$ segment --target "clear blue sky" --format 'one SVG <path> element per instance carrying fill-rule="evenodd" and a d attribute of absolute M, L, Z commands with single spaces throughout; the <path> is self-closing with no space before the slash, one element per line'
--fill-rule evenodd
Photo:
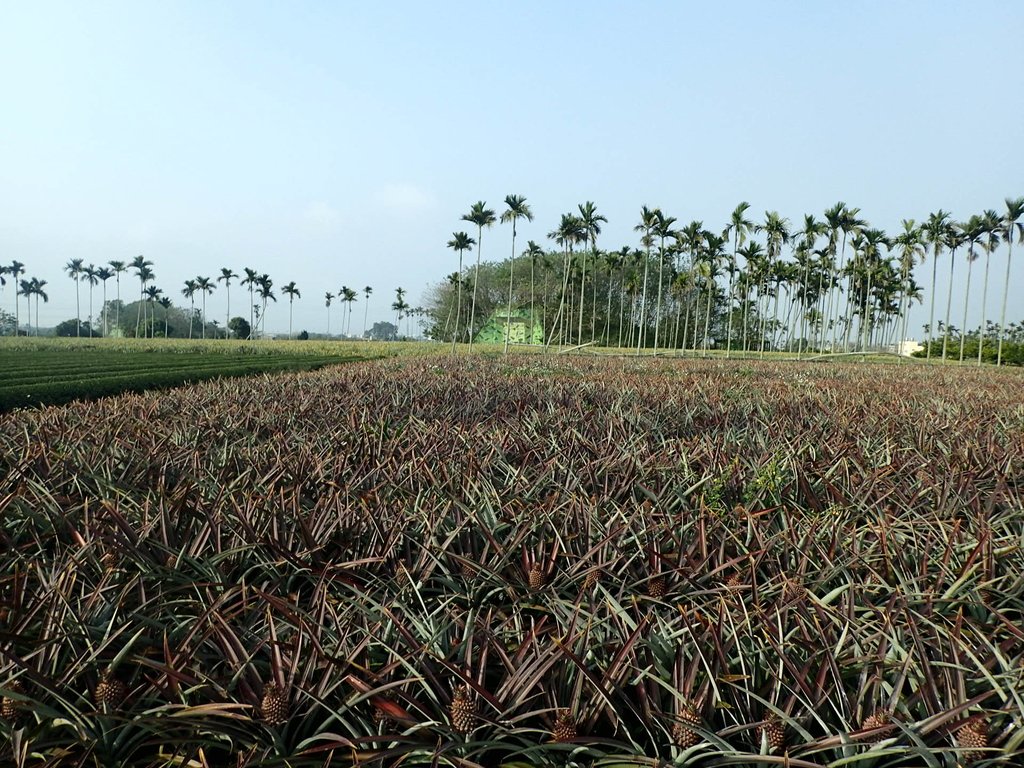
<path fill-rule="evenodd" d="M 0 262 L 23 261 L 28 275 L 49 280 L 50 303 L 40 313 L 44 326 L 74 316 L 74 285 L 61 269 L 71 257 L 98 264 L 143 254 L 155 262 L 156 284 L 180 303 L 184 279 L 248 266 L 270 273 L 278 287 L 293 279 L 304 295 L 295 308 L 295 328 L 325 329 L 324 291 L 373 285 L 370 319 L 386 319 L 395 286 L 407 288 L 413 305 L 457 263 L 445 244 L 472 202 L 483 198 L 496 210 L 507 193 L 526 195 L 536 217 L 519 235 L 542 241 L 563 213 L 590 199 L 609 220 L 600 245 L 637 244 L 633 228 L 643 204 L 719 229 L 737 202 L 748 199 L 759 216 L 775 208 L 795 222 L 842 199 L 886 231 L 942 207 L 961 219 L 1024 193 L 1024 2 L 550 2 L 485 3 L 227 2 L 0 2 Z M 1010 316 L 1024 320 L 1024 248 L 1019 248 Z M 509 228 L 497 226 L 484 234 L 483 257 L 506 255 Z M 266 328 L 285 329 L 287 307 L 279 292 Z M 210 317 L 223 317 L 222 289 L 209 300 Z M 9 283 L 0 301 L 10 311 L 14 297 Z M 911 323 L 918 334 L 924 313 L 918 308 Z M 232 293 L 242 315 L 241 290 Z"/>

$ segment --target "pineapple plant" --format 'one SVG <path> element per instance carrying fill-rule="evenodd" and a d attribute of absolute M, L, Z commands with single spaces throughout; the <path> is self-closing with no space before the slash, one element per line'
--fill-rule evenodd
<path fill-rule="evenodd" d="M 667 588 L 667 582 L 664 574 L 658 574 L 649 580 L 647 586 L 647 592 L 650 597 L 656 599 L 662 598 L 666 594 Z"/>
<path fill-rule="evenodd" d="M 563 742 L 570 741 L 577 738 L 578 734 L 578 726 L 577 721 L 569 708 L 563 708 L 558 711 L 552 730 L 552 739 L 556 742 Z"/>
<path fill-rule="evenodd" d="M 975 719 L 960 727 L 956 733 L 956 742 L 959 747 L 964 750 L 960 755 L 960 760 L 964 766 L 983 758 L 985 754 L 985 749 L 989 744 L 987 726 L 983 719 Z"/>
<path fill-rule="evenodd" d="M 528 573 L 528 583 L 531 590 L 537 591 L 543 588 L 546 582 L 546 577 L 543 569 L 540 563 L 534 563 Z"/>
<path fill-rule="evenodd" d="M 0 718 L 10 723 L 13 723 L 19 718 L 21 701 L 10 697 L 4 696 L 0 701 Z M 6 684 L 5 687 L 10 691 L 17 694 L 25 694 L 25 687 L 20 681 L 15 679 Z"/>
<path fill-rule="evenodd" d="M 771 714 L 763 723 L 757 727 L 756 732 L 758 742 L 766 741 L 769 751 L 774 751 L 782 748 L 785 744 L 785 725 L 776 715 Z"/>
<path fill-rule="evenodd" d="M 701 720 L 695 705 L 690 702 L 684 702 L 681 707 L 677 719 L 672 728 L 672 742 L 679 747 L 685 749 L 692 747 L 701 742 L 702 738 L 695 728 L 701 726 Z"/>
<path fill-rule="evenodd" d="M 882 710 L 877 710 L 873 713 L 864 719 L 861 725 L 861 730 L 866 730 L 878 728 L 890 724 L 891 720 L 891 715 L 888 711 Z"/>
<path fill-rule="evenodd" d="M 454 731 L 462 735 L 466 735 L 472 731 L 477 723 L 476 703 L 470 686 L 466 684 L 459 684 L 454 690 L 449 712 L 451 724 Z"/>
<path fill-rule="evenodd" d="M 111 668 L 107 668 L 103 673 L 94 691 L 94 700 L 97 707 L 106 711 L 117 711 L 128 695 L 128 688 L 125 682 L 118 677 Z"/>
<path fill-rule="evenodd" d="M 260 706 L 260 716 L 268 725 L 275 726 L 284 724 L 288 720 L 289 711 L 288 694 L 284 687 L 272 681 L 265 686 Z"/>

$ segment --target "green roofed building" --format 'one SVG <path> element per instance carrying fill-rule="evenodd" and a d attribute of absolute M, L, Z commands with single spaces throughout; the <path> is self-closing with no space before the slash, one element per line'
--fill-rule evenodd
<path fill-rule="evenodd" d="M 504 343 L 506 326 L 510 327 L 510 343 L 517 344 L 525 344 L 542 345 L 544 341 L 543 327 L 539 317 L 535 316 L 531 319 L 531 314 L 528 308 L 515 308 L 509 316 L 507 310 L 503 308 L 494 312 L 475 338 L 475 343 L 489 343 L 500 344 Z"/>

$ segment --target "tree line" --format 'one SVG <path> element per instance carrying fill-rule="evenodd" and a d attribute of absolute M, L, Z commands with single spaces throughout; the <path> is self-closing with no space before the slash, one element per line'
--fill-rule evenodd
<path fill-rule="evenodd" d="M 70 259 L 63 269 L 75 284 L 76 318 L 58 326 L 58 333 L 76 336 L 107 336 L 114 327 L 120 335 L 147 337 L 160 335 L 163 320 L 163 335 L 171 335 L 170 318 L 174 317 L 173 301 L 156 283 L 153 261 L 140 255 L 130 261 L 112 260 L 104 265 L 87 264 L 80 258 Z M 186 279 L 179 293 L 189 304 L 188 311 L 180 313 L 188 323 L 187 338 L 207 338 L 207 334 L 248 339 L 264 335 L 269 302 L 277 302 L 274 281 L 269 274 L 245 267 L 241 275 L 229 268 L 221 268 L 217 277 L 202 276 Z M 34 299 L 35 307 L 35 334 L 39 331 L 39 302 L 48 303 L 47 280 L 36 277 L 23 277 L 26 265 L 16 260 L 8 265 L 0 265 L 0 288 L 11 278 L 15 286 L 14 312 L 11 333 L 21 333 L 21 299 L 25 302 L 30 326 Z M 331 306 L 335 298 L 349 307 L 342 325 L 343 336 L 351 335 L 352 304 L 362 295 L 365 299 L 362 336 L 379 337 L 390 324 L 377 324 L 371 329 L 367 328 L 370 299 L 374 289 L 367 285 L 360 292 L 343 285 L 338 291 L 325 293 L 327 333 L 330 337 Z M 423 317 L 425 310 L 407 303 L 405 288 L 398 287 L 391 308 L 396 314 L 394 337 L 400 332 L 402 320 Z M 207 314 L 207 300 L 221 284 L 224 289 L 226 300 L 223 330 Z M 238 286 L 248 291 L 248 318 L 231 316 L 231 285 L 236 279 Z M 138 282 L 138 299 L 126 307 L 121 297 L 121 276 L 130 272 Z M 288 336 L 293 336 L 293 305 L 302 294 L 296 283 L 292 281 L 280 287 L 280 293 L 288 298 L 289 309 Z M 102 290 L 100 318 L 98 324 L 93 315 L 94 295 L 97 286 Z M 88 288 L 88 320 L 82 321 L 82 285 Z M 109 279 L 114 279 L 115 299 L 107 300 L 107 287 Z M 134 323 L 121 317 L 122 309 L 134 314 Z M 185 336 L 184 328 L 174 328 L 175 335 Z M 197 296 L 201 307 L 196 307 Z"/>
<path fill-rule="evenodd" d="M 1020 338 L 1021 326 L 1005 322 L 1014 245 L 1024 241 L 1024 198 L 1006 198 L 1004 213 L 989 209 L 959 222 L 941 208 L 921 222 L 906 218 L 894 234 L 870 225 L 857 208 L 838 201 L 821 215 L 805 214 L 796 225 L 774 210 L 755 220 L 746 201 L 738 204 L 721 230 L 697 220 L 684 224 L 656 207 L 643 206 L 634 228 L 638 241 L 613 251 L 597 247 L 606 219 L 589 200 L 563 215 L 546 237 L 557 247 L 546 249 L 532 239 L 517 253 L 517 222 L 534 219 L 525 197 L 509 194 L 500 217 L 480 200 L 461 219 L 476 226 L 474 235 L 457 230 L 446 245 L 458 255 L 458 269 L 432 291 L 430 311 L 433 338 L 470 344 L 500 308 L 511 318 L 513 307 L 544 328 L 545 344 L 603 344 L 640 350 L 725 348 L 726 354 L 774 351 L 852 353 L 893 346 L 907 338 L 910 305 L 924 301 L 925 289 L 918 280 L 930 283 L 924 355 L 964 360 L 969 347 L 979 364 L 991 348 L 996 363 L 1003 363 L 1004 344 Z M 511 224 L 511 253 L 505 260 L 481 262 L 483 233 L 497 222 Z M 993 254 L 1006 256 L 997 325 L 990 321 L 989 273 Z M 967 312 L 972 290 L 980 293 L 982 317 L 977 329 L 967 329 Z M 948 259 L 949 285 L 944 303 L 936 295 L 937 269 L 942 258 Z M 959 276 L 964 285 L 959 329 L 955 326 L 953 288 Z M 983 257 L 983 273 L 977 281 L 972 267 Z M 466 252 L 475 252 L 475 264 L 464 266 Z M 931 261 L 930 274 L 920 275 L 919 266 Z M 507 351 L 510 323 L 504 321 Z"/>

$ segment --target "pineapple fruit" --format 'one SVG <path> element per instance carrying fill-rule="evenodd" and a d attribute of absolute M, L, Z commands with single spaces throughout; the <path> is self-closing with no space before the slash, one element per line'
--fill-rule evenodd
<path fill-rule="evenodd" d="M 267 724 L 273 726 L 282 725 L 288 720 L 289 708 L 287 691 L 275 682 L 271 682 L 265 686 L 260 707 L 260 715 Z"/>
<path fill-rule="evenodd" d="M 658 574 L 649 580 L 647 586 L 647 591 L 649 596 L 656 599 L 661 598 L 666 594 L 666 577 L 662 574 Z"/>
<path fill-rule="evenodd" d="M 470 733 L 477 724 L 476 706 L 470 686 L 466 684 L 460 684 L 454 690 L 450 707 L 450 718 L 452 727 L 455 732 L 464 735 Z"/>
<path fill-rule="evenodd" d="M 758 742 L 764 739 L 767 743 L 769 751 L 774 751 L 782 748 L 785 744 L 785 725 L 776 715 L 770 715 L 756 730 Z"/>
<path fill-rule="evenodd" d="M 963 751 L 959 758 L 964 766 L 981 759 L 985 756 L 985 749 L 988 745 L 988 734 L 986 725 L 983 720 L 974 720 L 961 727 L 956 733 L 956 743 Z"/>
<path fill-rule="evenodd" d="M 535 563 L 531 568 L 528 574 L 528 581 L 530 589 L 534 591 L 542 589 L 546 582 L 546 578 L 542 567 L 539 563 Z"/>
<path fill-rule="evenodd" d="M 570 741 L 577 738 L 578 734 L 578 727 L 577 722 L 570 709 L 566 708 L 558 711 L 552 731 L 553 740 L 557 742 L 563 742 Z"/>
<path fill-rule="evenodd" d="M 10 723 L 14 723 L 19 718 L 20 701 L 10 697 L 4 696 L 0 701 L 0 718 Z M 19 694 L 25 694 L 25 689 L 22 683 L 18 680 L 12 680 L 4 686 L 10 691 Z"/>
<path fill-rule="evenodd" d="M 685 703 L 681 708 L 676 722 L 672 730 L 672 739 L 674 744 L 684 749 L 692 747 L 701 742 L 702 738 L 695 728 L 701 725 L 701 720 L 696 708 L 692 703 Z"/>
<path fill-rule="evenodd" d="M 112 669 L 108 668 L 102 675 L 94 691 L 94 700 L 98 708 L 108 711 L 116 711 L 128 696 L 128 688 L 124 681 L 115 675 Z"/>

